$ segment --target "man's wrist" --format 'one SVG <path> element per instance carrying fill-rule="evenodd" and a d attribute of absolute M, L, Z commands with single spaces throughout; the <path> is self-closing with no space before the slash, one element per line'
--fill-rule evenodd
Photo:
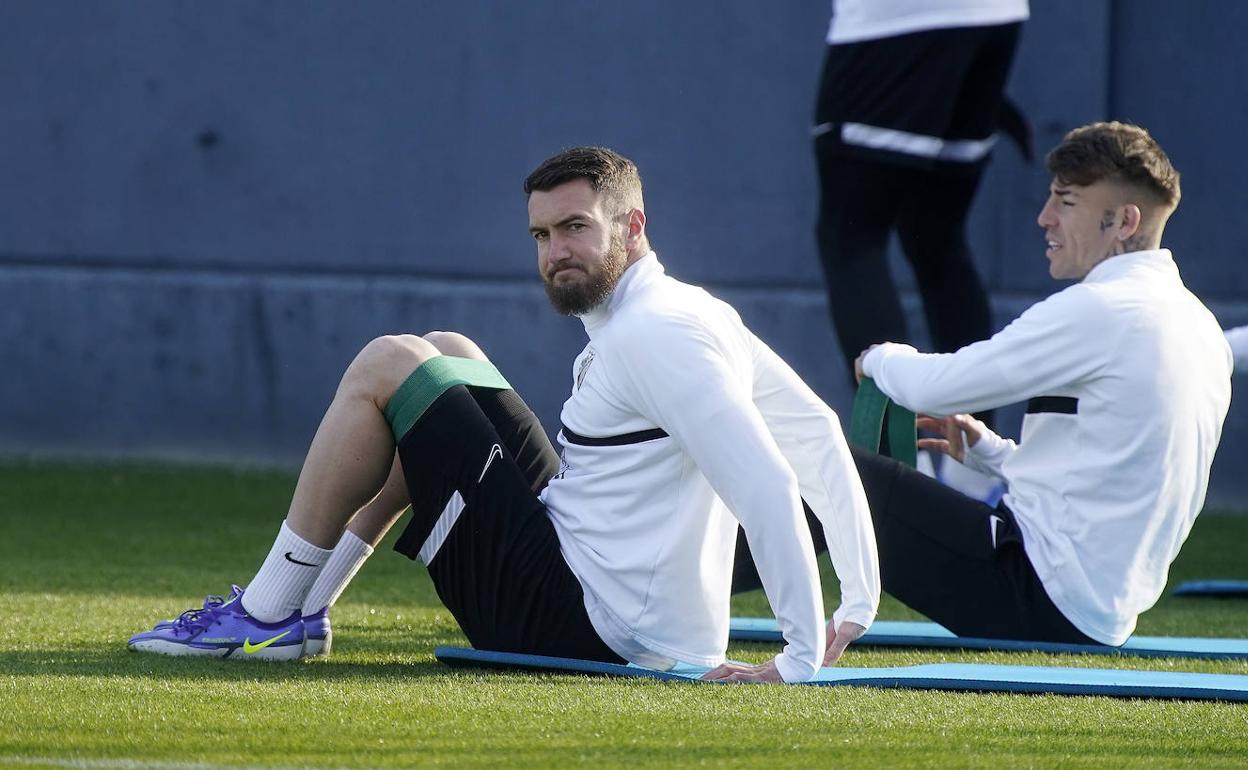
<path fill-rule="evenodd" d="M 843 605 L 833 613 L 832 619 L 834 631 L 844 622 L 853 622 L 865 628 L 869 628 L 874 621 L 876 612 L 872 611 L 850 607 Z"/>
<path fill-rule="evenodd" d="M 912 346 L 900 343 L 884 342 L 871 347 L 869 351 L 863 356 L 862 365 L 864 376 L 876 379 L 883 361 L 891 354 L 904 350 L 908 350 L 912 352 L 918 352 Z"/>
<path fill-rule="evenodd" d="M 967 442 L 966 451 L 967 455 L 980 459 L 987 460 L 999 454 L 1006 447 L 1006 440 L 991 430 L 984 427 L 974 443 Z"/>
<path fill-rule="evenodd" d="M 772 662 L 780 676 L 782 681 L 788 683 L 809 681 L 818 669 L 817 662 L 813 668 L 809 665 L 804 665 L 786 653 L 781 653 L 774 658 Z"/>

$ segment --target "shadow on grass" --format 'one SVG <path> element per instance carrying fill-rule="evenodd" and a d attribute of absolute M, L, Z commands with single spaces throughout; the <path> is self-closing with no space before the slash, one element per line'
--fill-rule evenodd
<path fill-rule="evenodd" d="M 432 659 L 432 648 L 423 649 L 414 646 L 405 658 L 380 662 L 361 662 L 334 659 L 282 662 L 255 660 L 226 660 L 204 657 L 169 657 L 137 653 L 122 649 L 58 650 L 54 649 L 0 652 L 0 676 L 29 677 L 70 676 L 118 679 L 201 680 L 208 678 L 218 681 L 279 682 L 285 683 L 303 681 L 326 682 L 371 681 L 446 676 L 453 671 Z"/>

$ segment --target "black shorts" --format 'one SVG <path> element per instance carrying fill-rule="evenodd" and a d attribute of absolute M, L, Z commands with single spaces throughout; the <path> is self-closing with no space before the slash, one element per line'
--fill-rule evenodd
<path fill-rule="evenodd" d="M 993 145 L 1005 87 L 1022 23 L 1004 25 L 931 30 L 828 47 L 816 106 L 814 134 L 818 153 L 840 153 L 875 160 L 950 171 L 979 168 Z"/>
<path fill-rule="evenodd" d="M 425 562 L 439 596 L 475 648 L 623 663 L 594 631 L 585 609 L 583 589 L 563 558 L 555 529 L 537 495 L 559 468 L 559 458 L 535 415 L 515 392 L 457 384 L 438 397 L 400 441 L 398 451 L 411 497 L 413 516 L 395 546 L 400 553 Z"/>

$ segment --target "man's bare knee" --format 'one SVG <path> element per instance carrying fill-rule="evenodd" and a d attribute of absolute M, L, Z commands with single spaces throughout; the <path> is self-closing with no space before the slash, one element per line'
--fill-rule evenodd
<path fill-rule="evenodd" d="M 476 343 L 466 336 L 460 333 L 443 331 L 432 331 L 424 335 L 424 340 L 430 343 L 441 353 L 445 355 L 482 360 L 488 360 L 488 358 Z"/>
<path fill-rule="evenodd" d="M 367 344 L 354 359 L 344 375 L 340 389 L 371 399 L 382 410 L 391 397 L 416 368 L 433 357 L 440 355 L 440 350 L 418 335 L 391 335 L 376 338 Z"/>

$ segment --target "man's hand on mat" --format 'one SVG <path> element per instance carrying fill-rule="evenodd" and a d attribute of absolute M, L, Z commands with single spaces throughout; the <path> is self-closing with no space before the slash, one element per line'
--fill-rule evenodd
<path fill-rule="evenodd" d="M 859 624 L 847 621 L 842 622 L 838 627 L 833 628 L 832 621 L 829 621 L 827 631 L 827 645 L 822 665 L 826 667 L 835 665 L 841 657 L 847 647 L 865 633 L 866 628 Z"/>
<path fill-rule="evenodd" d="M 878 343 L 871 345 L 860 353 L 854 363 L 854 372 L 856 382 L 861 383 L 861 381 L 865 376 L 863 368 L 863 361 L 868 353 L 878 345 Z"/>
<path fill-rule="evenodd" d="M 932 431 L 941 434 L 943 438 L 920 438 L 917 442 L 918 448 L 931 450 L 943 453 L 960 462 L 965 462 L 966 448 L 975 446 L 987 428 L 983 423 L 968 414 L 959 414 L 946 417 L 933 417 L 925 415 L 919 415 L 916 420 L 916 427 L 920 430 Z"/>
<path fill-rule="evenodd" d="M 749 683 L 779 683 L 783 681 L 773 659 L 763 664 L 755 665 L 733 662 L 726 662 L 708 672 L 702 678 L 708 681 L 740 682 Z"/>

